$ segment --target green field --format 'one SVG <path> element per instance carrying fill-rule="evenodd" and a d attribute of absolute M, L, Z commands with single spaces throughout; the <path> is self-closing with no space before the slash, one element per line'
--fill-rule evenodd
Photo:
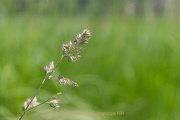
<path fill-rule="evenodd" d="M 116 17 L 112 18 L 108 17 L 103 18 L 81 17 L 68 17 L 70 18 L 35 16 L 30 17 L 23 16 L 3 17 L 0 20 L 0 120 L 17 120 L 21 113 L 21 107 L 24 101 L 35 93 L 45 74 L 42 68 L 52 60 L 59 60 L 61 56 L 61 44 L 67 40 L 71 40 L 86 27 L 90 28 L 92 32 L 92 37 L 82 53 L 82 58 L 75 62 L 62 61 L 56 70 L 57 73 L 68 77 L 79 83 L 80 87 L 74 88 L 67 86 L 61 86 L 57 84 L 56 80 L 49 80 L 42 89 L 38 97 L 38 101 L 43 101 L 52 95 L 60 91 L 64 94 L 59 97 L 61 107 L 57 109 L 51 109 L 48 105 L 44 105 L 27 113 L 24 120 L 59 120 L 64 119 L 69 120 L 73 119 L 82 120 L 86 119 L 93 120 L 115 119 L 132 120 L 178 120 L 180 116 L 180 75 L 179 71 L 180 67 L 180 22 L 177 20 L 165 19 L 125 18 Z M 124 116 L 95 116 L 79 114 L 72 116 L 59 114 L 62 111 L 97 112 L 115 112 L 120 111 L 125 113 Z"/>

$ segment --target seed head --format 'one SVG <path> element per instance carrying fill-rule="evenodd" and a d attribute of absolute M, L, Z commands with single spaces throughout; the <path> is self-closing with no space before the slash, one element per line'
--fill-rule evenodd
<path fill-rule="evenodd" d="M 74 42 L 78 44 L 83 44 L 88 43 L 89 38 L 90 40 L 91 35 L 91 31 L 88 29 L 84 29 L 83 32 L 78 34 L 75 39 Z"/>
<path fill-rule="evenodd" d="M 72 47 L 72 42 L 70 41 L 66 41 L 68 42 L 63 43 L 62 50 L 64 52 L 70 51 Z"/>
<path fill-rule="evenodd" d="M 59 76 L 58 79 L 58 81 L 60 85 L 64 85 L 68 84 L 69 86 L 78 87 L 79 85 L 75 82 L 69 79 L 62 76 Z"/>
<path fill-rule="evenodd" d="M 52 61 L 44 67 L 44 70 L 46 74 L 49 74 L 49 79 L 51 76 L 52 78 L 51 73 L 54 72 L 55 66 L 53 61 Z"/>
<path fill-rule="evenodd" d="M 32 102 L 31 102 L 31 99 L 28 99 L 24 102 L 24 105 L 23 105 L 23 110 L 29 109 L 32 108 L 36 106 L 39 105 L 39 102 L 37 102 L 37 98 L 36 97 L 32 100 Z M 30 106 L 27 108 L 28 105 Z M 31 104 L 29 105 L 29 103 Z M 31 103 L 30 103 L 31 102 Z"/>
<path fill-rule="evenodd" d="M 71 61 L 75 61 L 80 58 L 80 55 L 78 55 L 72 54 L 68 56 Z"/>
<path fill-rule="evenodd" d="M 51 107 L 56 108 L 61 107 L 59 105 L 59 101 L 58 101 L 56 96 L 53 96 L 50 101 L 49 104 Z"/>

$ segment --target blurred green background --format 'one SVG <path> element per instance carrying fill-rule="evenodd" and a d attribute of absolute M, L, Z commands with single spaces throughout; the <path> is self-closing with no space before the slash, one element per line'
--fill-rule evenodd
<path fill-rule="evenodd" d="M 60 108 L 55 110 L 51 108 L 46 104 L 25 114 L 24 120 L 106 120 L 112 120 L 116 119 L 129 120 L 179 120 L 180 116 L 180 72 L 180 2 L 177 0 L 0 0 L 0 120 L 17 120 L 21 113 L 21 107 L 24 101 L 35 93 L 44 76 L 43 67 L 52 60 L 56 60 L 60 59 L 61 53 L 61 46 L 64 41 L 71 40 L 80 32 L 85 28 L 90 28 L 92 32 L 92 37 L 89 42 L 85 47 L 81 59 L 75 62 L 71 62 L 63 61 L 58 67 L 56 72 L 77 82 L 81 86 L 77 88 L 72 88 L 68 86 L 62 86 L 58 85 L 56 80 L 48 80 L 37 97 L 40 102 L 60 91 L 64 94 L 59 97 L 60 104 Z M 114 112 L 118 111 L 126 113 L 124 116 L 95 116 L 82 114 L 72 115 L 64 115 L 60 114 L 61 111 L 98 112 Z"/>

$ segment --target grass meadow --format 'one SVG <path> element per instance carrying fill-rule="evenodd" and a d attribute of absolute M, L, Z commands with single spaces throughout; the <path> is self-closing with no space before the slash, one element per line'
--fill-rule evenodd
<path fill-rule="evenodd" d="M 59 60 L 61 56 L 61 47 L 62 43 L 73 38 L 86 27 L 90 28 L 92 32 L 92 37 L 82 53 L 82 58 L 75 62 L 62 61 L 56 71 L 61 74 L 70 78 L 78 83 L 80 87 L 74 88 L 67 86 L 62 86 L 58 85 L 56 80 L 50 80 L 46 82 L 38 96 L 38 100 L 41 101 L 45 99 L 59 91 L 63 93 L 59 98 L 61 108 L 55 109 L 50 108 L 48 104 L 37 108 L 28 112 L 24 118 L 26 120 L 85 120 L 107 120 L 111 119 L 134 120 L 178 120 L 180 116 L 180 75 L 179 71 L 180 67 L 180 22 L 177 20 L 164 18 L 154 19 L 140 18 L 112 17 L 95 18 L 97 17 L 71 17 L 67 18 L 52 16 L 53 17 L 35 16 L 30 17 L 24 16 L 18 16 L 14 17 L 2 17 L 0 20 L 0 120 L 17 120 L 21 113 L 21 107 L 24 101 L 35 93 L 45 74 L 42 68 L 52 60 Z M 124 116 L 113 116 L 87 115 L 87 112 L 118 112 L 124 112 Z M 61 114 L 62 111 L 67 112 L 83 112 L 75 114 Z"/>

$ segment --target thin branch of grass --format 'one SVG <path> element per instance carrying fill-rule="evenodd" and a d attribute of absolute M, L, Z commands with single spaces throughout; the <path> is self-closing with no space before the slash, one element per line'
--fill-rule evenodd
<path fill-rule="evenodd" d="M 43 80 L 38 89 L 34 95 L 31 99 L 31 100 L 27 105 L 25 109 L 22 113 L 19 119 L 20 120 L 22 119 L 27 111 L 27 110 L 34 99 L 39 93 L 41 89 L 48 77 L 47 73 L 45 77 Z"/>
<path fill-rule="evenodd" d="M 22 119 L 26 113 L 28 111 L 46 103 L 50 100 L 49 105 L 54 108 L 58 108 L 59 107 L 58 103 L 59 103 L 56 96 L 54 96 L 41 103 L 38 103 L 36 98 L 44 84 L 46 80 L 51 79 L 53 75 L 54 71 L 55 73 L 56 66 L 54 65 L 54 61 L 52 61 L 44 67 L 44 70 L 46 74 L 43 80 L 38 89 L 34 95 L 31 99 L 28 99 L 24 102 L 23 111 L 19 119 L 17 120 L 22 120 Z M 82 33 L 78 34 L 75 38 L 73 42 L 69 41 L 65 42 L 62 46 L 62 54 L 59 63 L 66 58 L 69 60 L 67 61 L 75 61 L 81 56 L 79 55 L 82 49 L 81 45 L 88 43 L 89 38 L 91 37 L 91 33 L 89 29 L 84 29 Z M 77 83 L 67 78 L 60 76 L 62 77 L 58 77 L 58 82 L 61 84 L 65 85 L 67 84 L 71 86 L 77 87 L 78 85 Z"/>

